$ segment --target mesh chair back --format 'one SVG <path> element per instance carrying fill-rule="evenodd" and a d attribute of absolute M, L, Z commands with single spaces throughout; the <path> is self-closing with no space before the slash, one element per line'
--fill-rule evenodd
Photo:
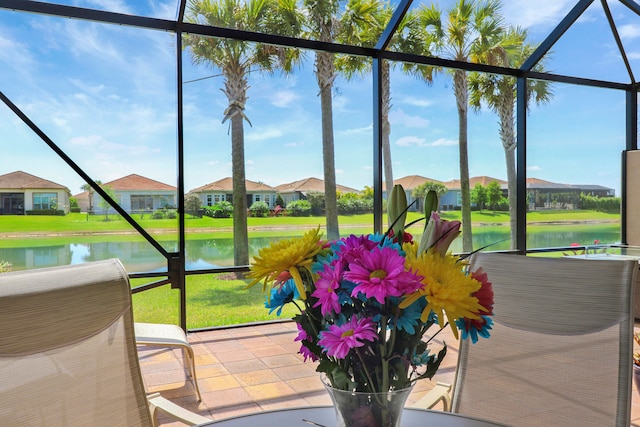
<path fill-rule="evenodd" d="M 514 426 L 629 426 L 630 419 L 633 334 L 632 291 L 638 266 L 636 261 L 609 261 L 542 258 L 500 254 L 476 254 L 471 260 L 473 268 L 483 267 L 494 287 L 494 325 L 490 338 L 471 345 L 468 339 L 462 342 L 453 399 L 453 411 Z"/>
<path fill-rule="evenodd" d="M 0 425 L 61 426 L 151 426 L 151 420 L 139 366 L 134 338 L 129 281 L 126 272 L 118 260 L 109 260 L 76 265 L 6 273 L 0 274 Z"/>

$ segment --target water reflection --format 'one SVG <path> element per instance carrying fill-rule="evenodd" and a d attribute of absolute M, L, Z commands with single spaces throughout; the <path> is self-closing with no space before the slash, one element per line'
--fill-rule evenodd
<path fill-rule="evenodd" d="M 80 243 L 72 242 L 65 244 L 46 246 L 46 239 L 31 241 L 34 246 L 18 248 L 0 248 L 0 260 L 11 262 L 13 271 L 61 265 L 76 264 L 110 258 L 119 258 L 129 272 L 149 272 L 166 271 L 166 260 L 148 242 L 102 242 Z M 196 270 L 212 268 L 223 266 L 232 266 L 234 261 L 233 244 L 233 239 L 205 239 L 201 240 L 187 240 L 186 245 L 186 270 Z M 251 238 L 249 242 L 249 252 L 251 257 L 257 254 L 258 250 L 272 242 L 276 238 Z M 177 246 L 175 240 L 160 243 L 169 252 L 174 251 Z"/>
<path fill-rule="evenodd" d="M 0 248 L 0 259 L 12 263 L 12 270 L 21 270 L 60 265 L 76 264 L 91 261 L 112 258 L 120 258 L 128 272 L 166 271 L 166 261 L 148 242 L 101 242 L 79 243 L 70 239 L 68 244 L 46 245 L 47 239 L 29 241 L 33 246 L 20 248 Z M 196 270 L 233 265 L 233 239 L 195 239 L 186 241 L 186 270 Z M 590 244 L 597 240 L 603 243 L 614 243 L 619 241 L 619 230 L 600 229 L 572 231 L 568 227 L 558 226 L 558 231 L 532 232 L 527 234 L 527 246 L 533 248 L 567 246 L 574 242 L 584 245 Z M 509 232 L 490 231 L 488 232 L 474 232 L 474 249 L 490 245 L 487 250 L 498 250 L 509 249 L 509 242 L 504 240 L 509 238 Z M 277 238 L 269 237 L 249 238 L 249 249 L 250 257 L 256 255 L 259 249 L 268 245 Z M 175 241 L 162 242 L 163 247 L 170 252 L 176 250 L 177 245 Z M 459 237 L 451 246 L 452 252 L 460 252 L 463 245 Z"/>

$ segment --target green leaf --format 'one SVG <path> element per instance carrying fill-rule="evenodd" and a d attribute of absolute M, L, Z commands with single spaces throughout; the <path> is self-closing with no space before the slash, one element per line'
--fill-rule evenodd
<path fill-rule="evenodd" d="M 424 205 L 425 219 L 426 219 L 424 228 L 426 228 L 430 219 L 432 212 L 436 212 L 438 208 L 438 197 L 437 192 L 433 190 L 429 190 L 425 196 L 424 201 Z"/>

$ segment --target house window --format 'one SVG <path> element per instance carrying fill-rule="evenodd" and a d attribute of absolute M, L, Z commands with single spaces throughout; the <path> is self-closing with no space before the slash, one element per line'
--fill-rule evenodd
<path fill-rule="evenodd" d="M 148 195 L 131 195 L 131 207 L 132 211 L 149 211 L 153 210 L 153 200 L 152 196 Z"/>
<path fill-rule="evenodd" d="M 207 206 L 211 206 L 213 205 L 212 198 L 212 194 L 211 196 L 210 194 L 206 196 L 206 204 Z"/>
<path fill-rule="evenodd" d="M 222 201 L 222 196 L 220 194 L 216 194 L 215 196 L 214 194 L 214 204 L 216 204 Z"/>
<path fill-rule="evenodd" d="M 260 202 L 261 200 L 261 198 L 259 194 L 256 194 L 255 196 L 255 200 L 253 201 L 257 202 Z"/>
<path fill-rule="evenodd" d="M 269 195 L 265 195 L 264 200 L 264 201 L 268 206 L 272 206 L 270 204 L 270 197 Z"/>
<path fill-rule="evenodd" d="M 57 209 L 57 193 L 33 193 L 33 209 L 38 210 Z"/>
<path fill-rule="evenodd" d="M 160 196 L 156 198 L 159 200 L 159 206 L 162 208 L 171 208 L 175 207 L 174 198 L 174 196 Z"/>

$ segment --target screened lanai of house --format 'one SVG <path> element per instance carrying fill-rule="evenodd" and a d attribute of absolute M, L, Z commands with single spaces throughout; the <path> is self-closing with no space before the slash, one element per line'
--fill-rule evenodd
<path fill-rule="evenodd" d="M 52 264 L 119 256 L 138 261 L 127 268 L 132 278 L 147 280 L 134 293 L 170 287 L 178 292 L 170 304 L 183 328 L 190 326 L 186 299 L 187 278 L 214 273 L 230 275 L 247 271 L 249 258 L 269 242 L 253 236 L 238 212 L 249 212 L 253 202 L 266 203 L 272 214 L 279 190 L 312 177 L 323 183 L 325 216 L 319 220 L 327 235 L 357 232 L 360 226 L 341 214 L 338 194 L 349 188 L 371 193 L 369 230 L 384 231 L 386 197 L 393 182 L 414 177 L 449 185 L 450 195 L 459 203 L 466 235 L 481 238 L 484 228 L 465 220 L 475 180 L 496 178 L 509 196 L 510 232 L 456 248 L 463 253 L 500 240 L 488 249 L 523 253 L 545 250 L 565 251 L 574 242 L 571 233 L 552 241 L 542 231 L 535 240 L 526 213 L 573 203 L 554 195 L 553 206 L 535 206 L 528 189 L 554 185 L 556 194 L 569 195 L 571 188 L 590 186 L 613 193 L 620 199 L 615 219 L 605 218 L 606 228 L 576 244 L 640 245 L 640 232 L 633 221 L 638 210 L 636 169 L 638 96 L 636 76 L 640 62 L 640 3 L 630 0 L 538 2 L 466 2 L 462 1 L 320 2 L 327 10 L 317 11 L 312 2 L 265 2 L 259 11 L 257 2 L 168 0 L 159 2 L 70 0 L 48 1 L 0 0 L 0 132 L 3 136 L 0 174 L 21 170 L 69 187 L 71 194 L 92 190 L 126 222 L 121 232 L 133 242 L 125 249 L 114 249 L 117 241 L 107 231 L 82 234 L 61 250 L 48 243 L 46 252 L 32 249 L 43 244 L 18 243 L 19 235 L 6 236 L 24 249 L 16 268 L 32 268 L 40 258 Z M 157 227 L 130 213 L 104 183 L 135 173 L 175 188 L 176 214 L 169 227 Z M 227 179 L 231 186 L 203 194 L 201 202 L 225 199 L 238 211 L 219 228 L 193 227 L 198 220 L 188 206 L 193 189 L 210 188 Z M 462 25 L 449 12 L 466 3 L 475 7 L 496 5 L 496 20 L 470 20 L 462 38 L 456 38 L 451 26 Z M 295 221 L 275 218 L 270 237 L 289 237 L 300 229 Z M 314 22 L 314 10 L 326 18 Z"/>

